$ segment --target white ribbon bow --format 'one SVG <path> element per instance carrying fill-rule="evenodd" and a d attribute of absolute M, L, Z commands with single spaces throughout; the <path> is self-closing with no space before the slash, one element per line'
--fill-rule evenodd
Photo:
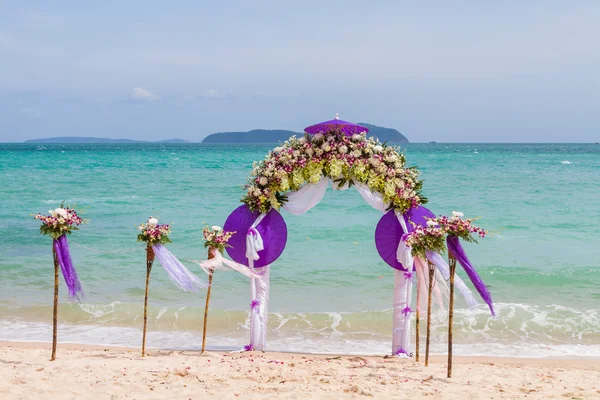
<path fill-rule="evenodd" d="M 202 261 L 190 260 L 200 266 L 202 270 L 208 274 L 217 269 L 224 270 L 230 269 L 240 273 L 245 276 L 252 279 L 258 278 L 259 274 L 242 264 L 237 263 L 222 256 L 222 254 L 215 248 L 211 248 L 210 253 L 214 257 L 211 259 Z"/>
<path fill-rule="evenodd" d="M 246 237 L 246 256 L 249 262 L 249 267 L 252 268 L 254 267 L 254 262 L 260 258 L 258 252 L 264 250 L 264 245 L 262 237 L 259 232 L 256 228 L 266 215 L 266 213 L 261 213 L 248 230 Z"/>

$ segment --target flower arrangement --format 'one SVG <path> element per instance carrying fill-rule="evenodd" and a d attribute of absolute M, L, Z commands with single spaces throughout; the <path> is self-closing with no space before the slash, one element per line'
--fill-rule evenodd
<path fill-rule="evenodd" d="M 254 164 L 249 183 L 245 185 L 246 195 L 241 199 L 251 210 L 267 212 L 272 208 L 278 209 L 286 202 L 285 192 L 298 190 L 303 184 L 317 184 L 323 176 L 329 177 L 340 186 L 347 184 L 352 185 L 354 181 L 366 184 L 372 191 L 382 193 L 385 204 L 390 204 L 390 208 L 403 212 L 410 208 L 428 202 L 421 194 L 423 182 L 418 179 L 419 171 L 414 167 L 406 167 L 404 154 L 395 147 L 380 143 L 375 138 L 366 138 L 366 133 L 356 134 L 350 137 L 336 130 L 325 133 L 319 133 L 298 138 L 294 136 L 269 153 L 263 161 Z"/>
<path fill-rule="evenodd" d="M 411 252 L 413 256 L 420 256 L 426 260 L 426 251 L 443 252 L 445 249 L 445 238 L 446 234 L 444 229 L 431 220 L 427 222 L 427 226 L 423 227 L 419 225 L 416 225 L 413 231 L 403 236 L 403 240 L 406 240 L 407 245 L 411 247 Z"/>
<path fill-rule="evenodd" d="M 475 233 L 479 238 L 484 238 L 488 232 L 485 230 L 472 224 L 476 219 L 461 219 L 465 215 L 461 212 L 453 211 L 450 218 L 443 216 L 430 220 L 430 221 L 439 226 L 448 236 L 455 236 L 467 242 L 478 242 L 473 236 Z"/>
<path fill-rule="evenodd" d="M 229 239 L 237 232 L 224 231 L 222 227 L 218 226 L 214 226 L 210 227 L 206 226 L 203 230 L 204 246 L 206 248 L 214 248 L 218 249 L 220 253 L 223 253 L 226 247 L 231 247 L 228 243 Z"/>
<path fill-rule="evenodd" d="M 158 224 L 158 218 L 150 216 L 147 223 L 142 223 L 137 229 L 142 232 L 138 233 L 137 242 L 146 242 L 149 246 L 153 246 L 159 244 L 163 244 L 172 243 L 168 235 L 170 234 L 170 225 L 164 224 L 162 225 Z"/>
<path fill-rule="evenodd" d="M 75 230 L 79 230 L 78 225 L 89 222 L 89 220 L 80 218 L 75 209 L 68 206 L 64 206 L 64 201 L 57 209 L 47 211 L 50 215 L 45 216 L 39 213 L 34 216 L 34 219 L 39 220 L 43 223 L 40 227 L 40 234 L 51 236 L 53 239 L 57 239 L 66 234 L 70 234 Z"/>

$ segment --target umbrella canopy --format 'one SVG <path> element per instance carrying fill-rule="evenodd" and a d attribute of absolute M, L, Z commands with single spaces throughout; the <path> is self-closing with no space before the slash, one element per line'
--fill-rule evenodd
<path fill-rule="evenodd" d="M 375 232 L 375 239 L 377 250 L 384 261 L 393 268 L 402 271 L 407 271 L 407 268 L 400 263 L 397 259 L 397 249 L 404 232 L 395 214 L 394 210 L 390 210 L 380 219 Z M 426 226 L 427 222 L 427 218 L 435 218 L 435 215 L 428 209 L 422 206 L 409 209 L 404 215 L 405 222 L 410 233 L 414 228 L 410 221 L 418 225 Z"/>
<path fill-rule="evenodd" d="M 264 249 L 258 252 L 260 258 L 253 263 L 255 268 L 263 267 L 272 263 L 281 255 L 286 245 L 287 239 L 287 227 L 280 213 L 276 209 L 271 209 L 260 223 L 255 227 L 263 239 Z M 236 232 L 229 240 L 229 246 L 226 250 L 231 259 L 238 263 L 248 266 L 248 260 L 246 256 L 246 236 L 250 227 L 260 214 L 258 211 L 253 212 L 244 204 L 233 211 L 227 219 L 223 228 L 225 231 Z"/>
<path fill-rule="evenodd" d="M 365 127 L 346 121 L 340 120 L 337 112 L 334 119 L 329 121 L 322 122 L 305 128 L 305 132 L 309 134 L 326 133 L 330 131 L 340 131 L 349 136 L 369 131 L 369 129 Z"/>

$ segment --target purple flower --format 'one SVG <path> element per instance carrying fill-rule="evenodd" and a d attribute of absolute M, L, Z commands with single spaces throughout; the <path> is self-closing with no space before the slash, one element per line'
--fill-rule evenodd
<path fill-rule="evenodd" d="M 253 351 L 253 346 L 252 344 L 248 344 L 244 346 L 244 351 Z"/>
<path fill-rule="evenodd" d="M 251 309 L 253 310 L 257 310 L 258 312 L 258 308 L 260 305 L 260 301 L 256 300 L 253 300 L 251 303 Z"/>
<path fill-rule="evenodd" d="M 413 311 L 412 310 L 410 307 L 405 307 L 402 311 L 403 315 L 407 316 L 409 314 Z"/>
<path fill-rule="evenodd" d="M 413 276 L 411 272 L 404 272 L 404 275 L 405 279 L 409 280 L 412 279 Z"/>
<path fill-rule="evenodd" d="M 408 355 L 407 351 L 401 348 L 398 348 L 395 354 L 396 355 L 404 354 L 408 356 Z"/>

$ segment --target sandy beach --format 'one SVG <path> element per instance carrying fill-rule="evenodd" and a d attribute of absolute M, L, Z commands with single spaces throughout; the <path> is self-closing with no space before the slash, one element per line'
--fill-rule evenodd
<path fill-rule="evenodd" d="M 140 357 L 139 349 L 113 348 L 99 346 L 59 345 L 56 362 L 49 362 L 50 344 L 5 342 L 0 344 L 0 396 L 3 400 L 40 398 L 61 399 L 146 399 L 161 398 L 184 399 L 219 398 L 274 398 L 297 399 L 312 398 L 327 399 L 372 397 L 376 398 L 487 399 L 600 399 L 600 359 L 538 359 L 463 357 L 455 357 L 453 377 L 446 379 L 446 357 L 432 357 L 429 368 L 413 360 L 379 357 L 341 356 L 259 352 L 236 353 L 151 350 L 145 358 Z"/>

